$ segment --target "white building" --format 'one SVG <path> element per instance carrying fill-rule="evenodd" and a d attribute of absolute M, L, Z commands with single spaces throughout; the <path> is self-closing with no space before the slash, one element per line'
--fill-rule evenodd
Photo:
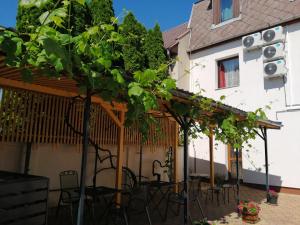
<path fill-rule="evenodd" d="M 269 119 L 282 122 L 283 126 L 281 130 L 268 131 L 270 185 L 282 187 L 282 190 L 300 191 L 300 134 L 299 130 L 300 122 L 300 1 L 296 0 L 204 0 L 194 3 L 189 22 L 181 25 L 164 33 L 165 47 L 169 50 L 170 56 L 178 56 L 179 60 L 172 70 L 174 77 L 177 81 L 178 87 L 193 92 L 205 91 L 204 95 L 216 99 L 226 95 L 225 103 L 248 111 L 271 106 L 266 112 Z M 253 142 L 253 147 L 244 149 L 241 157 L 242 167 L 242 175 L 244 183 L 265 184 L 264 142 L 258 137 Z M 190 145 L 190 170 L 200 172 L 209 172 L 209 161 L 208 138 L 202 139 L 193 140 Z M 228 171 L 234 173 L 234 158 L 228 146 L 220 144 L 214 150 L 215 172 L 227 176 Z M 266 49 L 265 48 L 275 43 L 275 47 Z M 274 48 L 278 55 L 272 56 Z M 248 40 L 243 40 L 249 35 L 253 35 Z M 263 31 L 276 27 L 267 33 Z M 271 61 L 267 67 L 266 60 Z M 254 45 L 257 48 L 251 49 Z"/>

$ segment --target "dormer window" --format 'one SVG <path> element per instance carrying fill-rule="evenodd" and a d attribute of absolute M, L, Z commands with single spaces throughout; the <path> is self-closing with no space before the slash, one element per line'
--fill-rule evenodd
<path fill-rule="evenodd" d="M 224 22 L 233 18 L 233 0 L 220 0 L 220 22 Z"/>
<path fill-rule="evenodd" d="M 213 17 L 214 21 L 213 21 L 215 25 L 228 21 L 235 18 L 239 17 L 240 13 L 240 7 L 239 0 L 212 0 L 213 2 Z"/>

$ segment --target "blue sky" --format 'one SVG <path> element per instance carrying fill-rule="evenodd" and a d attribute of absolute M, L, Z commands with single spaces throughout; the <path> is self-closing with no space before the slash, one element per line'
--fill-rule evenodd
<path fill-rule="evenodd" d="M 152 28 L 157 21 L 163 30 L 166 30 L 187 21 L 189 17 L 192 5 L 196 0 L 114 0 L 114 4 L 115 12 L 116 16 L 121 15 L 124 9 L 131 11 L 135 14 L 139 21 L 143 23 L 147 28 Z M 17 11 L 17 4 L 18 0 L 1 0 L 0 15 L 0 25 L 8 27 L 15 27 L 15 19 Z"/>

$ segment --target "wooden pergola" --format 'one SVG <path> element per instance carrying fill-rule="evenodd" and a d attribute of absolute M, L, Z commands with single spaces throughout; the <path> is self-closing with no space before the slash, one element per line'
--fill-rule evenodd
<path fill-rule="evenodd" d="M 22 81 L 20 70 L 15 68 L 5 66 L 5 56 L 0 53 L 0 87 L 10 89 L 12 98 L 14 94 L 19 95 L 27 95 L 28 99 L 35 100 L 33 96 L 37 95 L 45 100 L 43 104 L 38 106 L 52 115 L 58 115 L 66 110 L 65 108 L 70 98 L 74 97 L 79 95 L 79 90 L 74 80 L 63 77 L 59 79 L 50 79 L 44 76 L 37 76 L 32 83 L 26 83 Z M 141 140 L 141 136 L 137 130 L 125 128 L 124 124 L 127 108 L 125 103 L 115 102 L 107 102 L 98 96 L 91 96 L 92 109 L 96 116 L 96 121 L 100 123 L 107 121 L 111 121 L 112 126 L 111 135 L 105 134 L 98 126 L 89 133 L 94 140 L 99 140 L 99 145 L 104 139 L 108 142 L 118 145 L 117 155 L 116 176 L 116 188 L 121 190 L 122 180 L 122 169 L 124 157 L 124 146 L 126 143 L 139 144 Z M 40 122 L 34 122 L 33 114 L 25 110 L 20 114 L 27 118 L 26 128 L 24 132 L 7 133 L 1 137 L 2 141 L 45 142 L 50 142 L 76 144 L 84 144 L 82 138 L 78 135 L 74 134 L 60 121 L 53 122 L 49 121 L 42 122 L 42 117 L 40 117 Z M 162 119 L 162 128 L 169 134 L 169 136 L 157 141 L 157 145 L 168 146 L 173 146 L 174 156 L 174 181 L 178 183 L 178 161 L 177 157 L 178 147 L 178 131 L 179 125 L 185 132 L 184 155 L 184 176 L 185 184 L 187 185 L 187 176 L 188 171 L 187 160 L 188 155 L 187 136 L 187 131 L 169 109 L 170 103 L 165 101 L 160 101 L 161 106 L 159 111 L 155 111 L 149 112 L 156 117 Z M 173 91 L 173 100 L 188 104 L 194 104 L 191 100 L 192 93 L 177 89 Z M 229 111 L 237 115 L 242 119 L 246 119 L 247 113 L 241 110 L 229 106 L 212 103 L 213 107 L 220 111 Z M 82 118 L 84 118 L 83 110 L 74 110 L 71 115 L 71 119 L 76 125 L 80 129 L 84 130 Z M 213 148 L 213 132 L 209 137 L 211 185 L 214 185 Z M 262 120 L 257 123 L 263 130 L 272 129 L 280 129 L 281 125 L 275 122 L 267 120 Z M 148 140 L 146 144 L 151 145 L 155 145 L 154 141 Z M 118 133 L 117 140 L 110 138 L 116 133 Z M 78 108 L 83 108 L 83 103 L 77 103 Z M 39 103 L 29 102 L 34 107 Z M 13 128 L 18 126 L 14 121 L 12 123 Z M 120 203 L 120 195 L 116 200 Z M 187 215 L 187 202 L 185 207 Z M 51 108 L 49 105 L 58 106 Z M 182 118 L 182 122 L 188 118 Z M 34 74 L 38 75 L 37 70 Z M 188 190 L 186 185 L 185 191 Z M 50 129 L 50 133 L 46 130 Z"/>

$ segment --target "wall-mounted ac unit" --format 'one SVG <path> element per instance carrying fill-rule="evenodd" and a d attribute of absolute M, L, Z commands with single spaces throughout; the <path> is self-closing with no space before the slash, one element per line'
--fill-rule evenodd
<path fill-rule="evenodd" d="M 257 32 L 259 33 L 256 33 L 246 36 L 242 38 L 242 42 L 244 50 L 248 50 L 246 51 L 253 50 L 259 48 L 262 44 L 262 40 L 261 33 Z"/>
<path fill-rule="evenodd" d="M 282 26 L 278 26 L 271 29 L 266 30 L 262 32 L 262 37 L 264 44 L 265 45 L 266 45 L 278 42 L 279 41 L 283 41 L 285 37 Z"/>
<path fill-rule="evenodd" d="M 264 77 L 268 79 L 277 77 L 281 77 L 285 75 L 287 73 L 287 69 L 285 65 L 285 60 L 281 59 L 281 60 L 272 61 L 267 63 L 264 63 Z"/>
<path fill-rule="evenodd" d="M 264 62 L 271 61 L 275 61 L 273 60 L 284 58 L 285 54 L 285 47 L 283 43 L 281 42 L 271 45 L 267 46 L 266 45 L 263 49 L 263 58 Z"/>

